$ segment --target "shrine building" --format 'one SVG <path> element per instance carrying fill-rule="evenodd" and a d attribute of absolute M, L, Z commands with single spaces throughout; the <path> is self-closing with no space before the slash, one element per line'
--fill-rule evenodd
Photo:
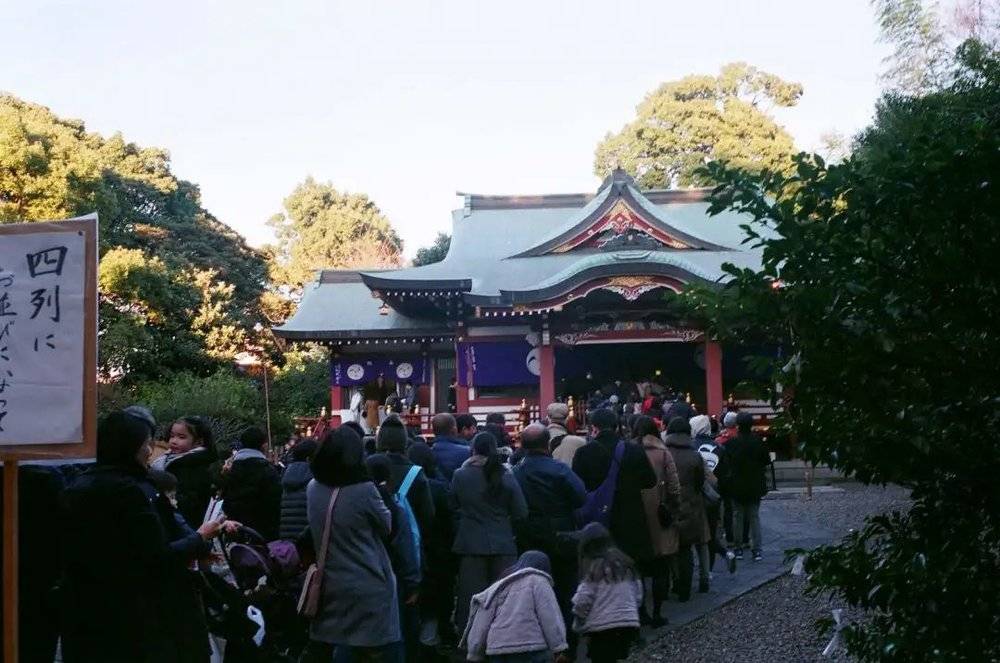
<path fill-rule="evenodd" d="M 731 211 L 709 217 L 708 189 L 642 190 L 628 174 L 616 169 L 594 194 L 523 196 L 464 194 L 464 206 L 454 212 L 451 247 L 444 261 L 424 266 L 384 271 L 323 271 L 306 287 L 297 313 L 274 333 L 289 342 L 318 342 L 330 348 L 331 410 L 335 416 L 349 406 L 352 392 L 383 377 L 390 386 L 413 383 L 421 416 L 443 411 L 471 412 L 481 419 L 489 412 L 514 413 L 526 403 L 535 419 L 548 403 L 573 396 L 577 403 L 601 385 L 652 380 L 689 394 L 699 411 L 717 415 L 725 408 L 725 399 L 744 377 L 741 360 L 677 316 L 669 297 L 692 284 L 717 284 L 726 278 L 722 264 L 759 268 L 761 251 L 744 242 L 746 217 Z"/>

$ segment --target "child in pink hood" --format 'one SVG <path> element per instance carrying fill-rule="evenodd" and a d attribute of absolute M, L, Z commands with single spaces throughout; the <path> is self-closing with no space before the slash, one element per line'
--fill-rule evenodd
<path fill-rule="evenodd" d="M 470 614 L 460 645 L 468 651 L 468 661 L 488 661 L 492 663 L 551 663 L 553 656 L 567 649 L 566 632 L 554 591 L 549 558 L 540 551 L 526 551 L 501 579 L 484 591 L 472 596 Z"/>
<path fill-rule="evenodd" d="M 588 636 L 587 650 L 590 661 L 594 663 L 610 663 L 626 658 L 639 633 L 639 610 L 643 600 L 643 586 L 641 577 L 632 560 L 616 547 L 608 530 L 600 523 L 590 523 L 581 532 L 579 547 L 581 581 L 573 598 L 574 629 L 582 635 Z"/>

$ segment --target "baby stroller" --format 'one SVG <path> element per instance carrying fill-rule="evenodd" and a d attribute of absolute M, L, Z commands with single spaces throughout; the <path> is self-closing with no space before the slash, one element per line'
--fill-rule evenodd
<path fill-rule="evenodd" d="M 304 625 L 296 611 L 298 595 L 296 582 L 300 572 L 300 557 L 294 543 L 280 540 L 268 543 L 259 533 L 247 527 L 241 527 L 235 533 L 219 537 L 226 568 L 216 568 L 215 572 L 203 573 L 205 581 L 204 601 L 211 633 L 227 640 L 224 660 L 243 663 L 295 661 L 307 638 Z"/>

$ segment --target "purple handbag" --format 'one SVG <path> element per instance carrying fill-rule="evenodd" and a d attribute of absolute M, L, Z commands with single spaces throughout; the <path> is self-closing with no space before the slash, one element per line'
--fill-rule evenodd
<path fill-rule="evenodd" d="M 584 504 L 575 512 L 578 524 L 581 528 L 592 522 L 597 522 L 609 528 L 612 507 L 617 487 L 621 464 L 625 449 L 625 442 L 620 440 L 617 444 L 607 476 L 603 482 L 593 491 L 587 494 Z"/>

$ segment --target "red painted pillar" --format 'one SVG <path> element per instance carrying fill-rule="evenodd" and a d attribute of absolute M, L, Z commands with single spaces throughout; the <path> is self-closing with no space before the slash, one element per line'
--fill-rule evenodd
<path fill-rule="evenodd" d="M 456 374 L 456 414 L 469 413 L 469 389 L 467 377 L 461 373 L 461 369 L 463 362 L 461 356 L 461 347 L 459 343 L 456 343 L 456 360 L 455 364 Z"/>
<path fill-rule="evenodd" d="M 547 344 L 539 345 L 540 386 L 539 397 L 539 408 L 540 412 L 544 413 L 549 404 L 555 402 L 554 346 Z"/>
<path fill-rule="evenodd" d="M 719 416 L 724 406 L 722 376 L 722 348 L 716 341 L 706 341 L 704 354 L 706 377 L 707 415 Z"/>
<path fill-rule="evenodd" d="M 339 426 L 342 423 L 340 413 L 343 408 L 343 388 L 339 386 L 331 386 L 330 395 L 330 419 L 331 427 Z"/>

